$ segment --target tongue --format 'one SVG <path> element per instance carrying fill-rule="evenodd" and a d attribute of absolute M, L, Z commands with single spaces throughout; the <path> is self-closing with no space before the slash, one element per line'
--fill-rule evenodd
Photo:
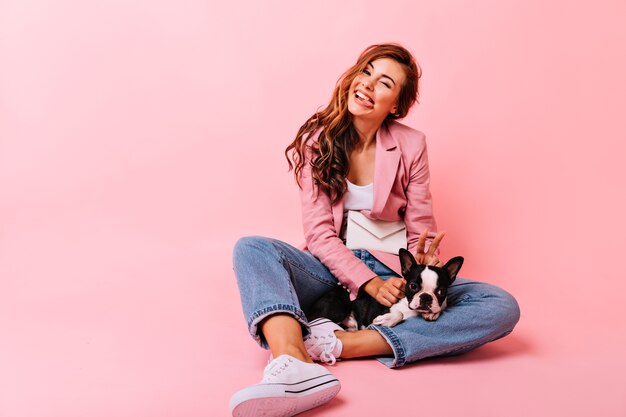
<path fill-rule="evenodd" d="M 362 98 L 358 95 L 356 95 L 356 99 L 362 104 L 367 107 L 373 107 L 373 105 L 369 100 Z"/>

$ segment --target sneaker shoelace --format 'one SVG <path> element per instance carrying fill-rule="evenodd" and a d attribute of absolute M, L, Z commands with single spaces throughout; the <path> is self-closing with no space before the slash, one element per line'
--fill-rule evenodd
<path fill-rule="evenodd" d="M 293 359 L 289 358 L 281 363 L 280 362 L 273 361 L 267 365 L 264 371 L 264 376 L 262 382 L 270 382 L 277 377 L 289 367 L 292 362 L 293 364 Z"/>
<path fill-rule="evenodd" d="M 332 352 L 333 352 L 336 347 L 337 343 L 337 339 L 335 335 L 321 336 L 312 336 L 316 342 L 316 346 L 320 347 L 320 352 L 319 356 L 321 361 L 329 365 L 333 365 L 336 363 L 336 359 Z"/>

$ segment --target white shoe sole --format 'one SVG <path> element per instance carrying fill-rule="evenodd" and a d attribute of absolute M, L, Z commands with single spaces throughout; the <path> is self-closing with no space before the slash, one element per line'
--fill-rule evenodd
<path fill-rule="evenodd" d="M 306 381 L 294 384 L 258 384 L 243 389 L 234 394 L 230 401 L 232 417 L 289 417 L 323 404 L 334 398 L 341 388 L 340 383 L 333 374 L 328 374 Z"/>

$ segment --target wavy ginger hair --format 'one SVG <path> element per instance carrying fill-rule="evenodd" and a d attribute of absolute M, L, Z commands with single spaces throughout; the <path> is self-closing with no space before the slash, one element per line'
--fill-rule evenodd
<path fill-rule="evenodd" d="M 313 114 L 300 128 L 294 141 L 286 148 L 285 153 L 290 171 L 294 168 L 294 175 L 299 187 L 301 188 L 302 169 L 307 161 L 305 157 L 307 148 L 311 153 L 310 165 L 312 178 L 317 186 L 318 196 L 320 189 L 329 196 L 332 204 L 340 200 L 347 189 L 346 178 L 349 167 L 349 156 L 359 140 L 358 135 L 352 123 L 352 116 L 347 107 L 349 88 L 355 77 L 365 69 L 368 63 L 383 58 L 393 59 L 401 65 L 406 77 L 399 94 L 396 114 L 388 114 L 384 122 L 405 117 L 414 103 L 418 101 L 419 93 L 418 82 L 421 75 L 421 69 L 407 49 L 395 43 L 371 45 L 362 52 L 356 63 L 343 74 L 337 82 L 329 104 L 324 109 Z M 321 127 L 323 128 L 316 143 L 308 144 L 304 139 Z"/>

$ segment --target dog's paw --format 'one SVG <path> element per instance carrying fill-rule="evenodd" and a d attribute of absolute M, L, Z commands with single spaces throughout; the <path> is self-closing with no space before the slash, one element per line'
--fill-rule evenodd
<path fill-rule="evenodd" d="M 424 319 L 428 321 L 432 321 L 437 320 L 441 313 L 440 312 L 438 313 L 423 313 L 422 316 Z"/>
<path fill-rule="evenodd" d="M 373 322 L 374 324 L 388 327 L 392 327 L 399 323 L 403 318 L 402 312 L 395 312 L 393 313 L 391 312 L 386 314 L 376 317 Z"/>
<path fill-rule="evenodd" d="M 354 331 L 358 330 L 358 324 L 354 316 L 350 315 L 349 317 L 344 320 L 341 324 L 345 327 L 347 331 Z"/>

